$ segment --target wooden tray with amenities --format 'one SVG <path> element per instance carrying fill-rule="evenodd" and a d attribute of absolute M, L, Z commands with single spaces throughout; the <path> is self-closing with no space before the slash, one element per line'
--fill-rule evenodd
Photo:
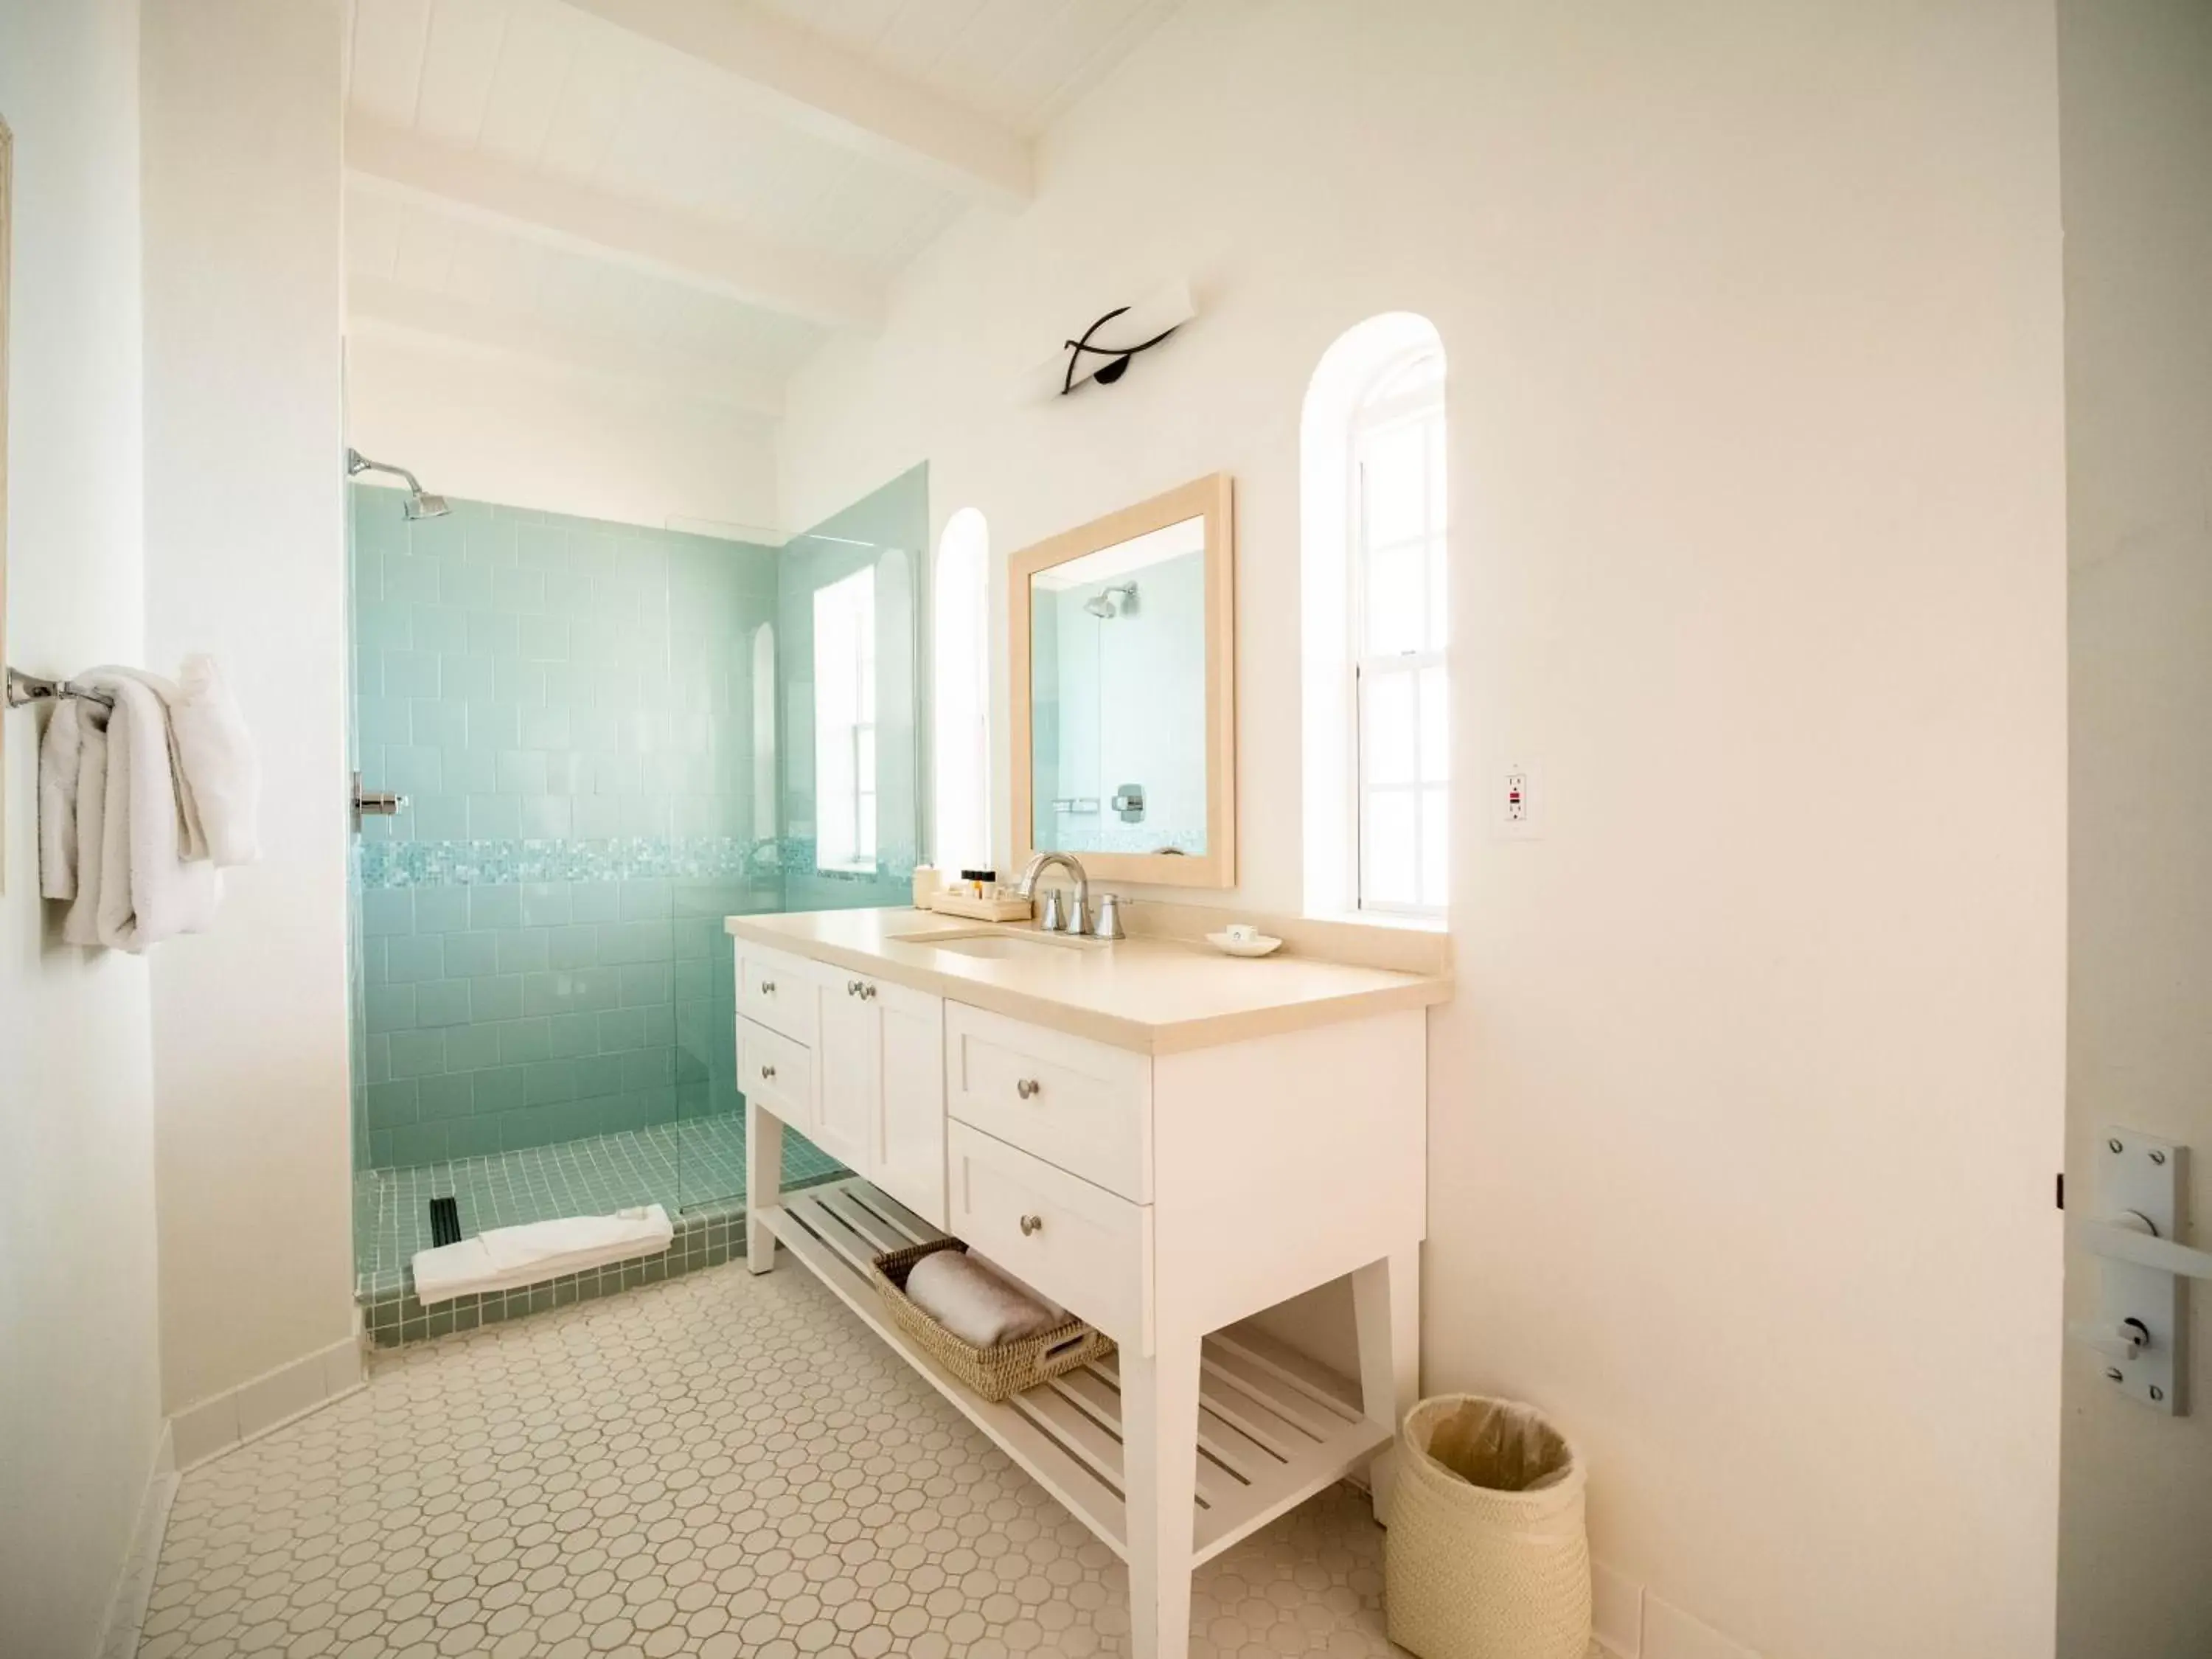
<path fill-rule="evenodd" d="M 1015 896 L 991 896 L 981 898 L 949 890 L 933 895 L 927 907 L 936 913 L 992 922 L 1028 921 L 1033 914 L 1032 900 Z"/>

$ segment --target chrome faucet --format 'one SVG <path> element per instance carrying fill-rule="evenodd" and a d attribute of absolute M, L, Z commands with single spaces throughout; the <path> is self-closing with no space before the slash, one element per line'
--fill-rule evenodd
<path fill-rule="evenodd" d="M 1019 879 L 1016 891 L 1024 898 L 1034 898 L 1037 880 L 1044 871 L 1056 865 L 1072 875 L 1076 884 L 1072 910 L 1056 921 L 1054 909 L 1048 906 L 1043 923 L 1045 929 L 1081 935 L 1087 932 L 1089 888 L 1087 874 L 1079 861 L 1070 854 L 1048 850 L 1033 856 Z"/>

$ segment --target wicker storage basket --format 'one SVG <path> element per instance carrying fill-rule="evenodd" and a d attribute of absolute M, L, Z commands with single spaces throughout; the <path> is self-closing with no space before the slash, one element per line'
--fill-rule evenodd
<path fill-rule="evenodd" d="M 945 1328 L 907 1297 L 903 1288 L 909 1269 L 924 1256 L 942 1249 L 967 1249 L 958 1239 L 941 1239 L 873 1256 L 871 1275 L 891 1318 L 910 1338 L 970 1389 L 988 1401 L 998 1401 L 1114 1352 L 1115 1342 L 1087 1324 L 1075 1320 L 1036 1336 L 984 1349 L 970 1345 Z"/>
<path fill-rule="evenodd" d="M 1591 1581 L 1584 1516 L 1586 1473 L 1571 1443 L 1532 1407 L 1479 1396 L 1455 1394 L 1423 1401 L 1407 1415 L 1397 1448 L 1397 1471 L 1385 1540 L 1385 1608 L 1389 1640 L 1424 1659 L 1585 1659 L 1592 1634 Z"/>

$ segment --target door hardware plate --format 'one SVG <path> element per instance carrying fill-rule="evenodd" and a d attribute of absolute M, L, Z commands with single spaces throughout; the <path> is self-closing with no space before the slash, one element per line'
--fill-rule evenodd
<path fill-rule="evenodd" d="M 2150 1343 L 2135 1360 L 2107 1364 L 2106 1373 L 2120 1373 L 2113 1386 L 2138 1403 L 2168 1415 L 2188 1414 L 2185 1355 L 2188 1339 L 2186 1286 L 2178 1274 L 2103 1257 L 2097 1265 L 2101 1276 L 2101 1317 L 2116 1325 L 2127 1319 L 2139 1320 L 2150 1333 Z M 2179 1239 L 2188 1148 L 2123 1127 L 2110 1127 L 2099 1141 L 2094 1194 L 2099 1218 L 2109 1219 L 2130 1211 L 2145 1217 L 2162 1239 Z"/>

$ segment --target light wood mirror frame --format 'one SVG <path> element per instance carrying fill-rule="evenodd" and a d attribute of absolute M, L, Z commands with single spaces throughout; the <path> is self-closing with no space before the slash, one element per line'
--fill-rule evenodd
<path fill-rule="evenodd" d="M 1194 855 L 1073 851 L 1093 878 L 1198 888 L 1231 888 L 1237 880 L 1237 828 L 1235 673 L 1235 532 L 1231 475 L 1218 472 L 1048 538 L 1012 556 L 1009 566 L 1009 690 L 1013 870 L 1018 872 L 1034 856 L 1034 757 L 1032 720 L 1032 577 L 1042 571 L 1194 518 L 1204 520 L 1205 576 L 1206 825 L 1205 854 Z"/>

